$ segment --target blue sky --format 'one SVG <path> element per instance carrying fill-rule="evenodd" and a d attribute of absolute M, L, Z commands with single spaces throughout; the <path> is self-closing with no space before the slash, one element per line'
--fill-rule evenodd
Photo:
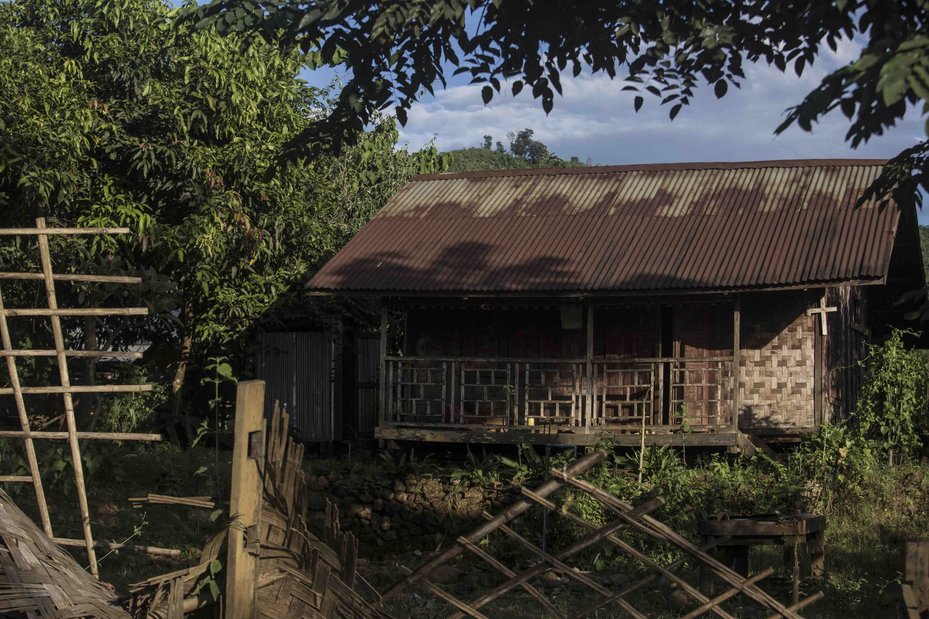
<path fill-rule="evenodd" d="M 725 98 L 717 100 L 709 87 L 699 91 L 691 106 L 685 107 L 673 122 L 668 119 L 668 107 L 658 106 L 658 100 L 647 97 L 644 107 L 636 114 L 632 105 L 633 93 L 621 91 L 622 83 L 604 76 L 582 75 L 578 78 L 563 80 L 564 97 L 556 97 L 554 111 L 546 117 L 539 103 L 526 91 L 513 98 L 506 87 L 487 107 L 481 102 L 480 85 L 469 85 L 462 79 L 450 82 L 449 87 L 424 98 L 411 109 L 401 140 L 414 149 L 434 139 L 441 150 L 478 145 L 486 133 L 506 143 L 506 133 L 528 127 L 555 153 L 566 158 L 573 155 L 600 165 L 608 164 L 850 157 L 881 158 L 892 156 L 924 136 L 924 118 L 914 109 L 900 125 L 853 151 L 844 140 L 848 120 L 838 111 L 829 115 L 809 133 L 794 127 L 777 137 L 772 133 L 788 107 L 799 102 L 826 74 L 859 56 L 858 44 L 844 40 L 835 53 L 828 50 L 799 78 L 791 71 L 784 73 L 763 65 L 748 66 L 742 89 L 731 88 Z M 334 77 L 330 71 L 306 76 L 315 84 L 324 85 Z M 929 224 L 929 209 L 920 214 L 921 222 Z"/>

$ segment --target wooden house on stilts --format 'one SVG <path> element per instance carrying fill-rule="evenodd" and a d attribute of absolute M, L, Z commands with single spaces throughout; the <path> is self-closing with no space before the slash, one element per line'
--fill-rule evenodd
<path fill-rule="evenodd" d="M 902 319 L 899 296 L 924 285 L 914 208 L 855 203 L 881 170 L 882 160 L 822 160 L 736 163 L 649 165 L 426 175 L 414 178 L 307 284 L 312 295 L 371 295 L 382 299 L 380 415 L 375 435 L 383 439 L 590 445 L 605 431 L 619 444 L 639 444 L 643 431 L 652 444 L 739 445 L 748 437 L 791 437 L 854 411 L 865 345 Z"/>

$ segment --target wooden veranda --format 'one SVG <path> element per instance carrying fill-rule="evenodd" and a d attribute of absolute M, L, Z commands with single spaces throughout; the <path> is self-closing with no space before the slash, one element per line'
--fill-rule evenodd
<path fill-rule="evenodd" d="M 655 332 L 653 354 L 645 356 L 616 354 L 595 345 L 598 312 L 606 312 L 611 305 L 590 300 L 583 303 L 585 344 L 581 356 L 560 357 L 432 355 L 392 354 L 389 348 L 389 307 L 382 308 L 380 418 L 376 435 L 381 439 L 456 442 L 489 442 L 585 445 L 596 443 L 606 434 L 617 444 L 637 445 L 641 443 L 720 446 L 738 444 L 739 391 L 737 384 L 739 361 L 740 304 L 738 294 L 718 301 L 714 320 L 725 322 L 726 341 L 720 350 L 706 350 L 663 342 L 663 334 Z M 650 311 L 658 305 L 642 305 L 640 311 Z"/>

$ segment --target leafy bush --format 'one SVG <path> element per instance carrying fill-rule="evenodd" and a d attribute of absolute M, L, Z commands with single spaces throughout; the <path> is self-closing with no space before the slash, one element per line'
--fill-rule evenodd
<path fill-rule="evenodd" d="M 133 432 L 142 427 L 151 417 L 156 408 L 167 399 L 167 389 L 162 385 L 155 385 L 153 391 L 149 392 L 113 395 L 103 399 L 101 405 L 96 422 L 96 429 L 107 432 Z M 142 384 L 148 382 L 148 377 L 144 367 L 133 365 L 123 365 L 118 368 L 118 375 L 115 379 L 126 384 Z"/>
<path fill-rule="evenodd" d="M 855 421 L 862 436 L 875 441 L 881 452 L 890 464 L 903 462 L 914 456 L 921 445 L 920 433 L 926 426 L 929 383 L 929 368 L 925 352 L 906 347 L 903 340 L 903 335 L 917 335 L 913 332 L 895 329 L 882 345 L 869 345 L 869 354 L 863 363 L 868 367 L 855 414 Z"/>

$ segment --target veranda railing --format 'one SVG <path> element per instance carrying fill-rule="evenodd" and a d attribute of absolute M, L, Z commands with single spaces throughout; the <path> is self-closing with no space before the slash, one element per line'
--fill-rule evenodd
<path fill-rule="evenodd" d="M 598 358 L 593 359 L 438 357 L 386 357 L 385 424 L 392 425 L 455 427 L 482 425 L 533 428 L 544 426 L 584 427 L 616 431 L 639 431 L 643 425 L 651 429 L 690 429 L 697 431 L 729 426 L 732 419 L 733 383 L 732 356 L 695 358 L 665 357 L 630 359 Z"/>

